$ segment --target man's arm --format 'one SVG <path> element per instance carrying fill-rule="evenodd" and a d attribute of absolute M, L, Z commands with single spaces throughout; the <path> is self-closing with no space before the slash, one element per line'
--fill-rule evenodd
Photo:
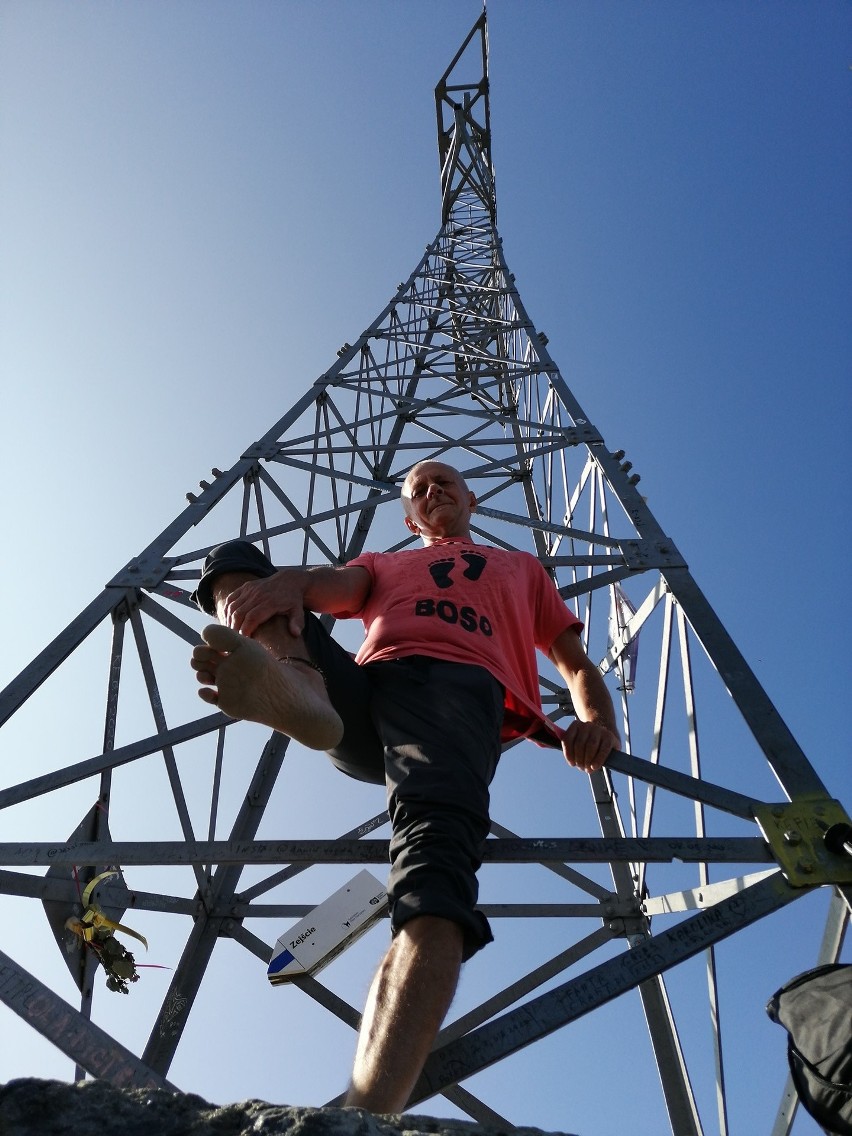
<path fill-rule="evenodd" d="M 579 635 L 570 627 L 559 635 L 549 651 L 549 657 L 555 663 L 569 690 L 577 717 L 565 733 L 562 740 L 563 753 L 570 764 L 588 772 L 596 771 L 603 767 L 612 749 L 620 747 L 621 742 L 616 723 L 614 708 L 608 690 L 598 669 L 585 654 Z"/>
<path fill-rule="evenodd" d="M 299 636 L 304 628 L 304 609 L 319 612 L 357 612 L 363 607 L 371 590 L 372 578 L 364 567 L 283 568 L 270 577 L 248 581 L 229 594 L 224 605 L 224 618 L 227 625 L 247 636 L 252 636 L 259 626 L 274 616 L 287 617 L 290 633 Z"/>

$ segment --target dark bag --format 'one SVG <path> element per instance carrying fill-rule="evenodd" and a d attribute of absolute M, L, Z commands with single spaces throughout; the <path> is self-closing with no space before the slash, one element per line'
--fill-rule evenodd
<path fill-rule="evenodd" d="M 815 968 L 794 978 L 773 995 L 766 1007 L 769 1017 L 788 1030 L 788 1058 L 793 1081 L 803 1108 L 833 1136 L 852 1136 L 852 965 L 832 964 Z"/>

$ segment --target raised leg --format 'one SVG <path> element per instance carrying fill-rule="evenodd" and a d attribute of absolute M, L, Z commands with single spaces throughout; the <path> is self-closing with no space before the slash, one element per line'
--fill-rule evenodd
<path fill-rule="evenodd" d="M 310 748 L 325 750 L 333 749 L 343 737 L 343 723 L 330 702 L 322 675 L 313 666 L 303 639 L 292 635 L 286 618 L 276 616 L 261 625 L 250 639 L 225 626 L 212 624 L 201 633 L 204 643 L 194 648 L 191 663 L 201 687 L 199 696 L 232 717 L 258 722 L 286 734 Z M 224 599 L 237 587 L 256 577 L 240 572 L 218 575 L 212 583 L 217 612 L 222 619 Z"/>
<path fill-rule="evenodd" d="M 394 1113 L 402 1111 L 414 1087 L 454 996 L 462 962 L 464 939 L 462 929 L 452 921 L 436 916 L 423 915 L 409 920 L 396 935 L 375 977 L 362 1018 L 351 1084 L 344 1103 L 349 1106 L 362 1107 L 376 1113 Z"/>

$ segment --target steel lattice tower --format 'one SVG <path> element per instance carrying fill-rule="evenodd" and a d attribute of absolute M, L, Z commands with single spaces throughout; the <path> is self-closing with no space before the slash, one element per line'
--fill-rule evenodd
<path fill-rule="evenodd" d="M 520 960 L 526 970 L 443 1031 L 411 1103 L 442 1093 L 475 1120 L 504 1120 L 462 1083 L 628 991 L 638 991 L 673 1133 L 678 1136 L 727 1129 L 714 945 L 819 887 L 832 888 L 829 921 L 813 961 L 837 959 L 848 917 L 852 861 L 825 833 L 848 820 L 798 746 L 642 497 L 623 453 L 611 453 L 562 377 L 521 302 L 498 235 L 490 139 L 485 15 L 481 16 L 435 89 L 443 208 L 439 232 L 378 317 L 280 419 L 226 471 L 216 470 L 184 509 L 0 695 L 0 721 L 7 722 L 46 682 L 62 684 L 67 666 L 92 636 L 105 649 L 102 714 L 88 758 L 46 755 L 38 775 L 0 790 L 2 809 L 33 809 L 45 795 L 73 804 L 87 792 L 94 805 L 29 845 L 0 844 L 0 894 L 39 899 L 81 994 L 79 1011 L 27 972 L 20 961 L 0 952 L 0 998 L 88 1073 L 124 1085 L 164 1085 L 219 939 L 230 939 L 254 969 L 266 966 L 272 943 L 251 929 L 262 919 L 285 923 L 311 909 L 291 899 L 290 882 L 315 865 L 379 864 L 387 858 L 383 811 L 315 841 L 279 831 L 268 809 L 290 742 L 216 713 L 201 716 L 185 658 L 204 621 L 188 599 L 209 547 L 237 534 L 258 543 L 276 563 L 346 563 L 366 548 L 401 549 L 398 497 L 405 472 L 417 459 L 444 459 L 459 466 L 479 498 L 474 531 L 483 542 L 535 552 L 584 622 L 587 649 L 607 676 L 621 712 L 625 751 L 590 779 L 587 804 L 565 803 L 565 829 L 519 836 L 497 815 L 484 872 L 502 902 L 482 902 L 489 916 L 562 927 L 562 948 L 544 961 Z M 130 909 L 192 920 L 183 951 L 143 1052 L 133 1053 L 93 1020 L 94 958 L 64 929 L 65 918 L 80 911 L 80 887 L 110 866 L 122 871 L 95 892 L 103 911 L 118 920 Z M 707 957 L 704 993 L 713 1025 L 718 1115 L 701 1119 L 664 975 L 699 955 Z M 139 778 L 162 779 L 165 837 L 155 840 L 115 828 L 115 805 L 132 797 Z M 734 705 L 743 722 L 734 758 L 700 733 L 705 703 Z M 546 882 L 536 902 L 511 903 L 499 880 L 510 863 Z M 296 985 L 349 1026 L 357 1025 L 358 1009 L 311 976 Z M 541 672 L 544 703 L 557 720 L 572 711 L 556 671 Z M 774 1131 L 788 1131 L 796 1110 L 787 1095 Z M 643 679 L 634 682 L 641 639 Z"/>

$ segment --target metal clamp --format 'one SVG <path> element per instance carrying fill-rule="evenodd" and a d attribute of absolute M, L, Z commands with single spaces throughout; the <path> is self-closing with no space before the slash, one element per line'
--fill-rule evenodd
<path fill-rule="evenodd" d="M 852 884 L 852 855 L 846 845 L 852 846 L 852 823 L 839 801 L 825 798 L 803 798 L 788 803 L 760 805 L 754 811 L 757 822 L 788 882 L 793 886 L 815 886 L 825 884 Z"/>

